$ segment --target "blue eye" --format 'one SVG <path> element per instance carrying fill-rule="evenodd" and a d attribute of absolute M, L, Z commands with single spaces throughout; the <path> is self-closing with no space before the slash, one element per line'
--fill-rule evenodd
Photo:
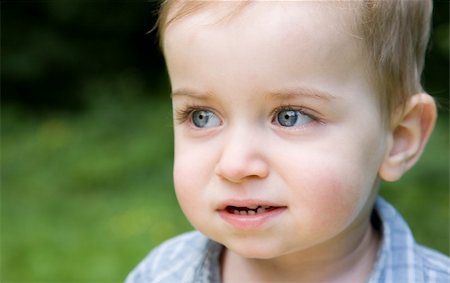
<path fill-rule="evenodd" d="M 198 128 L 207 128 L 216 127 L 220 125 L 221 123 L 219 118 L 213 112 L 206 110 L 194 110 L 191 115 L 192 123 Z"/>
<path fill-rule="evenodd" d="M 300 111 L 296 110 L 292 110 L 288 109 L 290 110 L 283 110 L 279 111 L 276 115 L 276 123 L 283 127 L 292 127 L 306 124 L 311 122 L 313 119 Z"/>

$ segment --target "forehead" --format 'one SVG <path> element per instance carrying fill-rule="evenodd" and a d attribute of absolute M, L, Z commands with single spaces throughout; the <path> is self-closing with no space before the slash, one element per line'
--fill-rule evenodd
<path fill-rule="evenodd" d="M 348 5 L 337 5 L 329 2 L 305 1 L 272 1 L 268 2 L 253 2 L 243 6 L 239 6 L 240 11 L 236 12 L 236 4 L 228 2 L 212 3 L 192 14 L 172 23 L 166 30 L 164 48 L 170 77 L 173 65 L 185 65 L 194 64 L 198 66 L 203 63 L 197 59 L 212 54 L 216 56 L 208 56 L 208 60 L 214 60 L 217 66 L 222 65 L 221 58 L 227 57 L 227 64 L 232 59 L 239 72 L 248 70 L 247 74 L 270 67 L 274 74 L 283 74 L 276 71 L 278 67 L 284 71 L 292 69 L 295 74 L 300 64 L 314 64 L 314 62 L 326 62 L 328 66 L 316 64 L 316 71 L 324 74 L 329 70 L 334 72 L 333 66 L 355 64 L 361 57 L 360 39 L 355 35 L 352 29 L 354 9 Z M 253 58 L 251 68 L 246 69 L 245 62 Z M 189 60 L 195 57 L 197 61 Z"/>
<path fill-rule="evenodd" d="M 344 3 L 353 3 L 353 1 L 277 1 L 247 2 L 222 1 L 214 2 L 210 1 L 201 6 L 195 11 L 172 22 L 165 31 L 163 45 L 164 51 L 182 43 L 191 44 L 199 40 L 215 42 L 215 48 L 219 50 L 220 45 L 235 45 L 235 50 L 243 47 L 243 43 L 250 43 L 248 39 L 259 45 L 253 47 L 259 49 L 281 44 L 285 48 L 294 48 L 300 52 L 308 52 L 315 41 L 321 41 L 325 44 L 336 45 L 349 45 L 362 42 L 355 31 L 354 24 L 355 4 L 341 4 Z M 225 42 L 209 40 L 222 34 L 226 32 Z M 171 13 L 183 13 L 175 9 Z M 258 33 L 265 33 L 260 37 Z M 169 18 L 174 16 L 169 14 Z"/>
<path fill-rule="evenodd" d="M 310 12 L 315 8 L 314 14 L 318 16 L 322 15 L 331 16 L 336 20 L 335 25 L 347 21 L 342 18 L 348 18 L 349 14 L 356 18 L 361 16 L 361 0 L 348 1 L 336 0 L 298 1 L 257 1 L 248 0 L 242 1 L 189 1 L 167 0 L 161 8 L 159 23 L 159 29 L 161 36 L 161 44 L 163 47 L 163 41 L 167 27 L 174 23 L 192 16 L 198 16 L 206 18 L 204 23 L 225 22 L 242 14 L 250 7 L 255 8 L 260 8 L 264 5 L 273 9 L 281 8 L 290 9 L 300 5 L 305 7 L 309 6 Z M 299 9 L 295 9 L 292 13 L 288 10 L 281 11 L 287 14 L 295 14 L 300 20 L 304 13 Z M 264 21 L 272 21 L 273 19 L 265 17 Z"/>

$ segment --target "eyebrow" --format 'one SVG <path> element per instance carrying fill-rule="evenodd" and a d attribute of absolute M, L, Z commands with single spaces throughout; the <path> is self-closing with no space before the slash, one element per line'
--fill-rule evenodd
<path fill-rule="evenodd" d="M 308 87 L 298 86 L 299 87 L 288 88 L 284 88 L 272 90 L 268 93 L 268 97 L 272 98 L 289 99 L 300 97 L 309 97 L 315 99 L 323 100 L 328 101 L 336 99 L 336 96 L 326 91 Z"/>
<path fill-rule="evenodd" d="M 298 86 L 300 87 L 275 89 L 269 91 L 266 97 L 268 98 L 285 99 L 291 99 L 301 97 L 308 97 L 321 100 L 329 101 L 336 98 L 336 96 L 326 91 L 308 87 Z M 205 92 L 184 88 L 173 91 L 171 94 L 171 98 L 179 96 L 185 96 L 197 99 L 202 99 L 206 100 L 212 98 L 213 94 L 209 92 Z"/>
<path fill-rule="evenodd" d="M 177 97 L 180 96 L 185 96 L 198 99 L 210 99 L 213 95 L 209 92 L 204 92 L 190 89 L 184 88 L 180 89 L 178 89 L 172 92 L 171 93 L 171 98 Z"/>

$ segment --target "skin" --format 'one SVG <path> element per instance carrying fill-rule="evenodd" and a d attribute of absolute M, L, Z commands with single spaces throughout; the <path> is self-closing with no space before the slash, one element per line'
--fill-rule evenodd
<path fill-rule="evenodd" d="M 360 40 L 351 33 L 352 13 L 349 9 L 330 10 L 324 3 L 299 1 L 251 5 L 232 17 L 222 18 L 224 9 L 214 5 L 174 23 L 166 30 L 164 48 L 173 94 L 175 145 L 174 179 L 176 192 L 181 208 L 195 228 L 226 247 L 222 257 L 222 274 L 224 282 L 363 282 L 369 275 L 376 257 L 379 237 L 370 224 L 369 218 L 378 189 L 378 172 L 390 155 L 395 135 L 383 122 L 376 90 L 365 66 L 366 60 Z M 238 201 L 245 203 L 267 202 L 282 208 L 278 214 L 250 227 L 236 227 L 222 217 L 223 206 Z M 286 110 L 298 111 L 299 121 L 292 128 L 279 123 L 278 114 Z M 198 127 L 194 118 L 201 111 L 211 116 L 205 127 Z"/>

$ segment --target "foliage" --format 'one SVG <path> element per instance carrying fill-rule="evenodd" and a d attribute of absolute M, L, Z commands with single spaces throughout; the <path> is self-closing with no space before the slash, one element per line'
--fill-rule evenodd
<path fill-rule="evenodd" d="M 3 109 L 3 115 L 1 164 L 2 168 L 1 246 L 2 265 L 1 282 L 60 282 L 79 281 L 86 282 L 101 281 L 110 282 L 122 280 L 126 274 L 151 247 L 165 239 L 189 228 L 177 205 L 172 191 L 171 176 L 172 142 L 170 102 L 142 100 L 137 103 L 127 97 L 114 101 L 102 95 L 96 96 L 91 109 L 81 116 L 54 115 L 35 120 L 19 110 Z M 103 92 L 107 93 L 111 90 L 104 87 Z"/>
<path fill-rule="evenodd" d="M 64 109 L 75 111 L 83 110 L 89 100 L 83 93 L 84 87 L 100 79 L 110 80 L 119 75 L 132 73 L 143 84 L 150 86 L 159 85 L 164 72 L 163 60 L 156 43 L 155 33 L 148 33 L 156 21 L 155 12 L 158 2 L 145 0 L 123 1 L 51 0 L 47 1 L 1 1 L 2 59 L 1 65 L 2 71 L 2 102 L 18 104 L 30 111 L 44 111 Z"/>

